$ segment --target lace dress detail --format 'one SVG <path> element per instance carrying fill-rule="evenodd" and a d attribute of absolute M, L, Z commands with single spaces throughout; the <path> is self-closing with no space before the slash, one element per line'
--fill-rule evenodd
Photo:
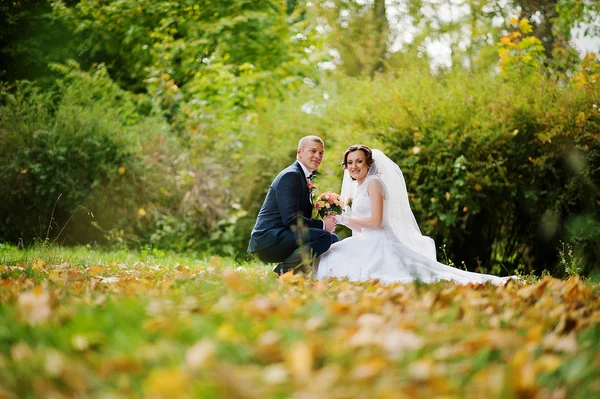
<path fill-rule="evenodd" d="M 464 271 L 438 262 L 421 249 L 402 242 L 395 236 L 392 227 L 384 224 L 381 229 L 362 229 L 362 232 L 353 232 L 352 236 L 332 245 L 330 249 L 320 257 L 316 278 L 323 279 L 334 277 L 339 278 L 346 278 L 351 281 L 363 281 L 376 279 L 385 283 L 406 283 L 418 280 L 425 283 L 430 283 L 442 280 L 451 280 L 461 284 L 490 282 L 497 285 L 505 282 L 507 278 Z M 367 189 L 370 182 L 378 177 L 370 176 L 358 187 L 352 205 L 352 217 L 359 218 L 367 218 L 371 216 L 371 202 Z M 384 215 L 386 211 L 387 199 L 384 199 Z"/>
<path fill-rule="evenodd" d="M 366 218 L 371 216 L 371 204 L 367 189 L 368 183 L 367 179 L 363 184 L 358 186 L 359 187 L 356 198 L 353 200 L 353 204 L 352 209 L 353 217 L 362 218 Z"/>
<path fill-rule="evenodd" d="M 352 217 L 361 218 L 367 218 L 371 217 L 371 201 L 368 192 L 369 183 L 376 179 L 380 183 L 382 182 L 376 177 L 368 176 L 362 184 L 358 186 L 356 197 L 353 201 L 352 210 Z M 393 233 L 388 225 L 386 227 L 385 222 L 381 229 L 362 229 L 362 232 L 353 232 L 353 236 L 371 235 L 380 237 L 387 236 L 392 239 Z M 385 214 L 386 201 L 384 201 L 384 212 Z M 381 193 L 385 196 L 385 193 Z"/>

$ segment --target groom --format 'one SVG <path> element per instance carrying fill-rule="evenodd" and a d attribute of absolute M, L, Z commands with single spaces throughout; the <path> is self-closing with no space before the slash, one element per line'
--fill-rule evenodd
<path fill-rule="evenodd" d="M 311 181 L 314 171 L 320 166 L 324 152 L 324 144 L 322 139 L 316 136 L 306 136 L 299 141 L 297 149 L 297 161 L 279 173 L 272 183 L 262 206 L 251 234 L 248 251 L 257 255 L 260 260 L 267 263 L 279 263 L 273 271 L 279 275 L 294 269 L 305 261 L 319 256 L 328 250 L 331 245 L 340 239 L 333 233 L 336 225 L 334 216 L 326 216 L 323 221 L 310 218 L 313 209 L 312 202 Z"/>

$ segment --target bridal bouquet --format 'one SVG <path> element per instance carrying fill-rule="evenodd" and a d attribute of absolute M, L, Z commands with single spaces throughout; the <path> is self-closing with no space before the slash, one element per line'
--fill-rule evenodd
<path fill-rule="evenodd" d="M 314 206 L 317 211 L 319 216 L 323 218 L 330 213 L 341 214 L 344 206 L 344 202 L 339 194 L 331 192 L 326 192 L 319 195 L 315 202 Z"/>

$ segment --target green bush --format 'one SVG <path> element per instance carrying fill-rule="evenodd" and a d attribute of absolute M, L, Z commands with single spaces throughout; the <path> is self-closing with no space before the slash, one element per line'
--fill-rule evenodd
<path fill-rule="evenodd" d="M 526 81 L 513 83 L 491 74 L 470 74 L 458 72 L 437 75 L 415 68 L 370 80 L 343 78 L 303 92 L 260 115 L 259 133 L 247 153 L 256 166 L 247 168 L 254 173 L 256 184 L 242 188 L 247 194 L 249 219 L 255 215 L 270 181 L 280 169 L 292 160 L 296 141 L 305 134 L 320 134 L 326 141 L 326 157 L 316 184 L 321 189 L 339 190 L 341 178 L 340 157 L 346 147 L 360 141 L 370 146 L 382 149 L 401 166 L 406 178 L 413 210 L 424 233 L 434 237 L 439 248 L 445 244 L 447 255 L 457 264 L 465 263 L 469 269 L 510 273 L 519 266 L 538 273 L 547 268 L 557 275 L 564 273 L 557 256 L 561 241 L 571 244 L 577 257 L 583 260 L 588 274 L 600 251 L 598 198 L 600 141 L 596 132 L 600 131 L 599 86 L 577 84 L 578 79 L 556 78 L 539 74 Z M 309 103 L 314 112 L 303 112 Z"/>
<path fill-rule="evenodd" d="M 101 65 L 90 72 L 81 71 L 76 63 L 52 66 L 63 76 L 52 92 L 42 92 L 34 83 L 24 82 L 2 86 L 0 93 L 0 195 L 5 199 L 0 206 L 0 241 L 28 243 L 36 239 L 73 243 L 97 242 L 130 246 L 151 246 L 165 249 L 186 250 L 210 249 L 218 253 L 233 254 L 239 250 L 232 231 L 237 215 L 245 215 L 237 205 L 228 181 L 233 169 L 216 161 L 225 155 L 203 147 L 188 136 L 176 134 L 162 116 L 155 116 L 150 98 L 145 95 L 133 95 L 118 88 Z"/>
<path fill-rule="evenodd" d="M 104 80 L 101 70 L 89 81 L 64 82 L 64 86 L 53 92 L 42 92 L 31 83 L 19 82 L 13 87 L 3 86 L 1 91 L 0 120 L 0 151 L 2 155 L 0 173 L 1 195 L 4 199 L 0 208 L 0 240 L 30 242 L 35 238 L 54 239 L 80 205 L 91 209 L 88 200 L 91 195 L 119 179 L 127 179 L 119 174 L 119 170 L 134 170 L 140 161 L 131 153 L 120 120 L 122 116 L 110 105 L 110 101 L 95 97 L 96 91 L 88 85 L 94 80 Z M 70 239 L 85 242 L 97 238 L 90 230 L 84 234 L 75 226 L 70 226 Z M 130 182 L 121 182 L 123 188 Z M 68 235 L 61 238 L 69 239 Z"/>
<path fill-rule="evenodd" d="M 457 75 L 436 83 L 430 91 L 411 101 L 417 111 L 412 115 L 406 113 L 404 121 L 382 135 L 388 139 L 389 148 L 396 148 L 392 155 L 411 178 L 411 192 L 415 193 L 413 203 L 437 241 L 446 243 L 452 258 L 489 269 L 497 263 L 510 271 L 521 263 L 531 270 L 549 269 L 559 274 L 557 254 L 561 239 L 571 242 L 590 268 L 600 249 L 598 233 L 572 235 L 569 229 L 575 219 L 583 218 L 598 227 L 599 213 L 594 199 L 598 194 L 598 151 L 600 144 L 596 134 L 600 126 L 600 115 L 593 106 L 598 93 L 579 89 L 568 82 L 556 82 L 543 76 L 528 82 L 516 84 L 494 79 L 462 76 Z"/>

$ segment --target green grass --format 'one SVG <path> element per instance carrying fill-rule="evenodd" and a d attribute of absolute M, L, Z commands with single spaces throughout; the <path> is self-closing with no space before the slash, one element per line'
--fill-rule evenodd
<path fill-rule="evenodd" d="M 0 244 L 0 397 L 31 398 L 49 397 L 136 398 L 263 398 L 312 397 L 334 398 L 461 397 L 553 397 L 586 398 L 600 394 L 600 356 L 597 349 L 600 345 L 600 303 L 597 289 L 575 276 L 566 281 L 548 278 L 527 286 L 512 282 L 505 287 L 486 285 L 459 286 L 452 283 L 384 285 L 375 282 L 353 283 L 341 280 L 319 281 L 289 274 L 278 280 L 269 267 L 257 262 L 240 263 L 217 257 L 147 251 L 114 251 L 86 248 L 38 247 L 22 249 Z"/>
<path fill-rule="evenodd" d="M 21 249 L 5 244 L 0 243 L 0 263 L 7 265 L 14 265 L 20 262 L 28 263 L 42 258 L 48 263 L 68 262 L 79 267 L 87 267 L 95 265 L 115 263 L 132 264 L 140 262 L 149 265 L 157 265 L 171 267 L 181 264 L 190 265 L 205 264 L 215 257 L 204 254 L 190 253 L 178 253 L 170 251 L 159 250 L 155 248 L 136 250 L 138 251 L 124 249 L 120 250 L 101 248 L 94 248 L 90 246 L 66 247 L 55 245 L 42 246 L 44 245 L 31 246 Z M 234 264 L 234 260 L 223 258 L 217 262 L 224 262 L 230 265 Z M 246 262 L 237 265 L 245 266 Z"/>

